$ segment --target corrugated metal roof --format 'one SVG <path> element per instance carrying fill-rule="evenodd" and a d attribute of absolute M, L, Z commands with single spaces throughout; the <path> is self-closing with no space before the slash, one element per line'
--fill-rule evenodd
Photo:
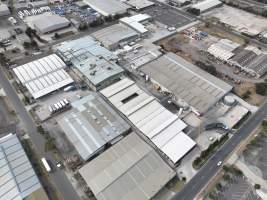
<path fill-rule="evenodd" d="M 192 8 L 199 9 L 201 13 L 202 12 L 203 12 L 211 8 L 218 6 L 218 5 L 222 5 L 222 2 L 218 0 L 204 0 L 202 1 L 197 3 L 191 6 L 194 7 Z"/>
<path fill-rule="evenodd" d="M 0 139 L 0 174 L 1 178 L 0 191 L 0 200 L 21 200 L 28 196 L 33 192 L 42 187 L 41 186 L 37 177 L 18 139 L 16 135 L 10 134 L 6 136 L 1 138 Z"/>
<path fill-rule="evenodd" d="M 170 180 L 175 176 L 174 171 L 166 164 L 164 162 L 151 147 L 141 140 L 135 133 L 132 133 L 126 137 L 83 167 L 79 171 L 97 198 L 99 200 L 146 200 L 150 199 Z"/>
<path fill-rule="evenodd" d="M 118 76 L 123 73 L 124 70 L 114 62 L 118 57 L 114 54 L 108 50 L 103 47 L 91 37 L 89 36 L 75 40 L 69 41 L 62 43 L 56 47 L 57 53 L 60 56 L 66 61 L 70 61 L 73 65 L 75 67 L 96 87 L 114 76 Z"/>
<path fill-rule="evenodd" d="M 93 93 L 77 101 L 72 103 L 73 110 L 71 113 L 67 113 L 63 118 L 59 120 L 59 124 L 66 134 L 68 138 L 73 144 L 83 159 L 87 160 L 106 144 L 119 136 L 127 131 L 130 127 L 115 111 L 96 94 Z"/>
<path fill-rule="evenodd" d="M 172 53 L 169 53 L 139 68 L 153 80 L 171 92 L 176 96 L 177 100 L 181 99 L 196 109 L 200 112 L 205 112 L 233 88 L 230 85 L 202 70 L 196 66 L 190 63 L 178 56 Z"/>
<path fill-rule="evenodd" d="M 172 150 L 180 152 L 171 154 L 169 152 L 173 145 L 172 139 L 175 139 L 178 134 L 184 129 L 188 126 L 174 114 L 169 111 L 160 104 L 154 97 L 149 95 L 136 85 L 132 80 L 126 78 L 102 90 L 101 93 L 108 98 L 109 101 L 132 122 L 143 134 L 147 137 L 164 153 L 175 163 L 183 156 L 193 147 L 187 148 L 193 143 L 195 146 L 195 142 L 188 137 L 191 141 L 190 145 L 185 143 L 185 144 L 176 149 Z M 169 148 L 167 147 L 170 142 L 171 147 Z M 173 155 L 178 155 L 175 159 Z M 182 152 L 179 148 L 183 148 Z"/>
<path fill-rule="evenodd" d="M 62 60 L 56 55 L 52 54 L 52 55 L 48 56 L 15 68 L 13 70 L 16 75 L 21 83 L 26 86 L 26 87 L 34 98 L 36 99 L 48 94 L 69 84 L 73 82 L 73 80 L 67 73 L 64 69 L 66 66 Z"/>

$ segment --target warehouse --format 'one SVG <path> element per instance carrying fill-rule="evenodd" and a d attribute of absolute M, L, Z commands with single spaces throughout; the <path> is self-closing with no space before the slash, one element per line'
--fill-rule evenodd
<path fill-rule="evenodd" d="M 264 52 L 256 47 L 250 46 L 248 46 L 242 51 L 235 55 L 230 61 L 231 64 L 238 67 L 247 72 L 253 76 L 256 76 L 257 78 L 261 77 L 266 74 L 267 70 L 267 53 L 265 52 Z"/>
<path fill-rule="evenodd" d="M 216 58 L 223 61 L 227 61 L 235 55 L 234 50 L 241 46 L 240 44 L 234 42 L 227 39 L 222 39 L 217 42 L 213 44 L 208 48 L 207 52 L 214 56 Z"/>
<path fill-rule="evenodd" d="M 139 11 L 145 8 L 155 5 L 155 3 L 151 1 L 147 0 L 128 0 L 123 2 L 130 6 L 135 10 Z"/>
<path fill-rule="evenodd" d="M 144 35 L 148 33 L 149 32 L 146 28 L 144 24 L 151 20 L 151 16 L 150 16 L 146 14 L 138 14 L 130 17 L 126 17 L 122 18 L 118 21 L 121 21 L 119 22 L 131 28 L 139 33 L 139 34 Z"/>
<path fill-rule="evenodd" d="M 10 11 L 7 5 L 0 2 L 0 17 L 10 15 Z"/>
<path fill-rule="evenodd" d="M 70 21 L 64 17 L 62 17 L 58 15 L 54 14 L 55 15 L 48 15 L 40 16 L 39 18 L 32 22 L 35 29 L 39 32 L 43 34 L 48 33 L 61 29 L 68 27 L 70 25 Z"/>
<path fill-rule="evenodd" d="M 147 200 L 151 199 L 175 176 L 175 172 L 166 164 L 152 148 L 138 137 L 135 133 L 131 133 L 126 137 L 80 169 L 79 172 L 87 184 L 94 194 L 97 200 Z"/>
<path fill-rule="evenodd" d="M 203 13 L 211 10 L 217 7 L 219 7 L 223 5 L 223 4 L 221 1 L 217 0 L 205 0 L 203 1 L 202 1 L 192 5 L 191 8 L 195 9 L 200 11 L 200 13 Z"/>
<path fill-rule="evenodd" d="M 23 65 L 15 68 L 13 70 L 15 74 L 18 78 L 21 84 L 23 84 L 29 91 L 34 99 L 37 99 L 44 96 L 72 83 L 73 83 L 73 80 L 67 73 L 64 69 L 66 65 L 57 55 L 53 54 L 51 55 Z"/>
<path fill-rule="evenodd" d="M 0 161 L 1 165 L 0 172 L 1 176 L 0 195 L 1 193 L 0 200 L 10 200 L 12 199 L 17 200 L 22 200 L 28 198 L 30 198 L 31 194 L 42 188 L 38 178 L 35 173 L 27 156 L 19 140 L 15 134 L 10 134 L 0 138 Z M 47 199 L 46 195 L 41 199 Z"/>
<path fill-rule="evenodd" d="M 138 37 L 139 39 L 139 35 L 137 32 L 130 28 L 125 25 L 121 24 L 117 24 L 104 28 L 100 30 L 93 33 L 92 35 L 95 39 L 99 41 L 108 49 L 113 51 L 122 46 L 136 40 Z"/>
<path fill-rule="evenodd" d="M 82 38 L 75 40 L 65 42 L 57 46 L 56 49 L 57 54 L 67 63 L 72 64 L 77 70 L 77 74 L 86 81 L 87 84 L 95 91 L 99 90 L 109 85 L 119 78 L 124 72 L 124 70 L 114 62 L 119 58 L 117 56 L 105 48 L 101 46 L 99 42 L 95 41 L 91 36 L 87 36 Z"/>
<path fill-rule="evenodd" d="M 126 134 L 130 127 L 107 103 L 95 93 L 91 93 L 91 94 L 71 104 L 73 108 L 71 112 L 64 115 L 58 122 L 60 126 L 65 133 L 70 142 L 71 142 L 79 153 L 83 160 L 87 160 L 92 157 L 104 150 L 107 144 L 111 144 L 123 136 L 122 135 Z"/>
<path fill-rule="evenodd" d="M 126 5 L 119 1 L 115 0 L 84 0 L 84 2 L 90 6 L 93 9 L 101 14 L 101 15 L 106 16 L 111 16 L 125 14 L 129 8 L 130 7 Z"/>
<path fill-rule="evenodd" d="M 151 81 L 160 86 L 162 90 L 166 90 L 174 94 L 176 102 L 184 102 L 191 106 L 195 109 L 200 113 L 204 113 L 224 96 L 232 90 L 232 86 L 229 85 L 221 80 L 202 70 L 196 66 L 190 63 L 178 56 L 173 53 L 169 53 L 141 67 L 140 70 L 151 78 Z"/>
<path fill-rule="evenodd" d="M 178 116 L 173 114 L 161 105 L 154 97 L 149 95 L 145 92 L 139 87 L 131 80 L 127 78 L 125 78 L 120 81 L 102 90 L 101 93 L 123 114 L 151 141 L 152 141 L 157 148 L 162 151 L 173 164 L 175 164 L 187 154 L 195 145 L 195 143 L 192 139 L 182 132 L 187 126 L 183 121 L 178 118 Z"/>

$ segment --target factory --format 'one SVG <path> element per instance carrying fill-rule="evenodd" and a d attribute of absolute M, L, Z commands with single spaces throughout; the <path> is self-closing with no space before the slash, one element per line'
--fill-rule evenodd
<path fill-rule="evenodd" d="M 130 128 L 130 126 L 101 98 L 95 93 L 93 93 L 80 99 L 72 103 L 72 111 L 65 114 L 58 122 L 60 126 L 65 133 L 70 142 L 72 143 L 82 158 L 85 161 L 105 150 L 106 147 L 118 141 Z"/>
<path fill-rule="evenodd" d="M 38 19 L 37 19 L 32 22 L 33 24 L 34 29 L 35 29 L 39 32 L 43 34 L 47 33 L 51 33 L 51 32 L 59 30 L 67 27 L 70 26 L 70 21 L 64 17 L 62 17 L 58 15 L 54 14 L 55 15 L 47 15 L 39 16 Z"/>
<path fill-rule="evenodd" d="M 85 3 L 93 9 L 100 13 L 102 15 L 107 17 L 108 16 L 112 16 L 126 14 L 128 9 L 131 8 L 125 4 L 122 3 L 122 2 L 115 0 L 84 0 Z"/>
<path fill-rule="evenodd" d="M 259 78 L 266 74 L 267 70 L 267 52 L 265 52 L 261 50 L 256 47 L 250 46 L 248 46 L 240 52 L 235 55 L 229 62 L 233 65 L 245 71 L 255 77 Z"/>
<path fill-rule="evenodd" d="M 192 5 L 191 8 L 196 9 L 194 10 L 199 10 L 200 14 L 211 10 L 217 7 L 219 7 L 223 5 L 223 3 L 221 1 L 217 0 L 204 0 Z"/>
<path fill-rule="evenodd" d="M 212 55 L 216 58 L 223 61 L 227 61 L 235 55 L 235 53 L 233 51 L 237 49 L 237 48 L 241 46 L 240 44 L 233 42 L 227 39 L 222 39 L 217 42 L 213 44 L 208 48 L 207 52 Z"/>
<path fill-rule="evenodd" d="M 157 85 L 159 85 L 161 90 L 170 92 L 174 95 L 173 97 L 181 107 L 186 107 L 190 106 L 194 108 L 198 113 L 202 114 L 206 112 L 216 103 L 229 92 L 232 90 L 232 86 L 229 85 L 221 80 L 202 70 L 196 66 L 188 62 L 182 58 L 178 56 L 173 53 L 167 53 L 167 54 L 143 66 L 139 69 L 151 79 L 151 81 Z"/>
<path fill-rule="evenodd" d="M 131 121 L 132 124 L 141 131 L 144 136 L 155 145 L 155 147 L 163 153 L 168 161 L 175 165 L 181 159 L 197 144 L 182 131 L 188 126 L 175 115 L 162 106 L 154 97 L 149 95 L 145 92 L 131 80 L 127 78 L 125 78 L 100 91 L 113 105 L 116 108 Z"/>
<path fill-rule="evenodd" d="M 116 64 L 117 56 L 105 48 L 101 46 L 99 42 L 95 41 L 95 39 L 89 36 L 88 36 L 75 40 L 69 41 L 62 43 L 56 47 L 56 52 L 65 62 L 70 64 L 76 69 L 77 75 L 84 79 L 89 86 L 95 91 L 99 90 L 109 85 L 115 81 L 120 78 L 124 71 L 121 67 Z"/>
<path fill-rule="evenodd" d="M 97 200 L 142 200 L 148 200 L 153 198 L 170 180 L 174 178 L 175 173 L 160 157 L 154 150 L 134 133 L 131 133 L 106 151 L 80 169 L 79 172 L 95 196 Z"/>
<path fill-rule="evenodd" d="M 132 7 L 134 10 L 139 11 L 141 10 L 149 7 L 155 5 L 155 3 L 151 1 L 147 0 L 128 0 L 124 1 L 124 3 Z"/>
<path fill-rule="evenodd" d="M 93 33 L 92 36 L 93 37 L 97 40 L 101 42 L 106 48 L 112 51 L 124 45 L 134 41 L 140 37 L 140 34 L 131 28 L 123 24 L 117 24 L 104 28 L 100 30 Z"/>
<path fill-rule="evenodd" d="M 43 200 L 48 200 L 48 198 L 42 187 L 42 186 L 22 146 L 18 138 L 15 134 L 9 134 L 0 138 L 0 160 L 1 166 L 0 170 L 1 176 L 1 182 L 0 191 L 1 197 L 0 199 L 5 200 L 10 200 L 12 199 L 17 200 L 30 199 L 36 197 L 38 197 Z"/>
<path fill-rule="evenodd" d="M 144 25 L 152 19 L 151 16 L 150 16 L 146 14 L 138 14 L 130 17 L 126 17 L 122 18 L 118 21 L 121 21 L 119 22 L 131 28 L 137 32 L 141 35 L 144 36 L 142 35 L 148 34 L 149 31 L 148 30 Z"/>
<path fill-rule="evenodd" d="M 0 2 L 0 17 L 6 16 L 10 15 L 10 11 L 7 5 Z"/>
<path fill-rule="evenodd" d="M 31 94 L 34 99 L 37 99 L 55 91 L 72 83 L 73 83 L 73 80 L 64 69 L 66 65 L 57 55 L 53 54 L 52 55 L 44 57 L 35 61 L 22 65 L 13 69 L 14 72 L 17 77 L 19 82 L 25 86 Z"/>

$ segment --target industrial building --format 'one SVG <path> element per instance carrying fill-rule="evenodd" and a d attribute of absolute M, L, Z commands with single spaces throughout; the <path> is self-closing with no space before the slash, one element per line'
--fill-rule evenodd
<path fill-rule="evenodd" d="M 138 137 L 135 133 L 131 133 L 126 137 L 80 169 L 79 172 L 87 184 L 94 194 L 97 200 L 147 200 L 151 199 L 175 176 L 175 172 L 168 166 L 152 148 Z"/>
<path fill-rule="evenodd" d="M 10 200 L 12 199 L 17 200 L 21 200 L 29 198 L 30 199 L 31 194 L 39 190 L 42 190 L 42 187 L 37 176 L 36 175 L 33 168 L 19 140 L 15 134 L 9 134 L 0 138 L 0 161 L 1 165 L 0 172 L 1 176 L 0 193 L 1 194 L 0 199 L 3 200 Z M 45 193 L 41 199 L 48 199 Z"/>
<path fill-rule="evenodd" d="M 155 5 L 155 3 L 151 1 L 147 0 L 127 0 L 125 1 L 124 2 L 124 3 L 130 6 L 135 10 L 139 11 L 145 8 L 147 8 L 151 6 Z"/>
<path fill-rule="evenodd" d="M 190 106 L 197 110 L 199 114 L 200 113 L 204 113 L 224 96 L 232 90 L 232 86 L 204 71 L 180 57 L 172 53 L 167 53 L 167 54 L 141 67 L 140 70 L 144 73 L 150 78 L 152 82 L 160 86 L 161 90 L 171 92 L 174 96 L 174 98 L 181 107 L 185 107 Z"/>
<path fill-rule="evenodd" d="M 191 0 L 167 0 L 167 2 L 171 5 L 175 6 L 180 7 L 187 5 L 191 3 Z"/>
<path fill-rule="evenodd" d="M 72 83 L 73 83 L 73 80 L 64 69 L 66 65 L 57 55 L 53 54 L 42 58 L 15 68 L 13 70 L 19 81 L 22 84 L 26 87 L 31 94 L 34 99 L 37 99 Z"/>
<path fill-rule="evenodd" d="M 130 7 L 126 5 L 119 1 L 115 0 L 84 0 L 84 2 L 90 6 L 92 8 L 101 14 L 101 15 L 106 16 L 111 16 L 125 14 L 129 8 Z"/>
<path fill-rule="evenodd" d="M 0 2 L 0 17 L 10 15 L 10 11 L 7 5 Z"/>
<path fill-rule="evenodd" d="M 39 32 L 43 34 L 48 33 L 64 28 L 68 27 L 70 25 L 70 21 L 64 17 L 62 17 L 58 15 L 54 14 L 55 15 L 44 15 L 39 17 L 34 21 L 32 22 L 35 29 Z"/>
<path fill-rule="evenodd" d="M 200 11 L 200 13 L 203 13 L 211 10 L 217 7 L 219 7 L 223 5 L 223 3 L 221 1 L 217 0 L 204 0 L 192 5 L 191 8 L 195 9 Z"/>
<path fill-rule="evenodd" d="M 119 22 L 131 28 L 139 33 L 139 34 L 144 35 L 148 33 L 149 32 L 147 28 L 143 25 L 152 19 L 151 16 L 150 16 L 146 14 L 138 14 L 130 17 L 126 17 L 122 18 L 118 21 L 121 21 Z"/>
<path fill-rule="evenodd" d="M 114 50 L 126 44 L 136 40 L 138 37 L 139 39 L 139 34 L 134 30 L 127 26 L 122 24 L 117 24 L 104 28 L 100 30 L 93 33 L 92 36 L 97 40 L 101 42 L 106 48 L 110 50 Z"/>
<path fill-rule="evenodd" d="M 71 104 L 73 108 L 71 112 L 65 114 L 58 122 L 60 126 L 65 133 L 70 142 L 72 143 L 84 161 L 88 159 L 104 150 L 108 144 L 112 144 L 118 141 L 130 128 L 130 126 L 101 98 L 95 93 L 93 93 L 81 99 L 76 101 Z"/>
<path fill-rule="evenodd" d="M 92 37 L 88 36 L 75 40 L 64 42 L 56 47 L 56 52 L 65 62 L 73 65 L 77 70 L 77 74 L 81 76 L 92 89 L 96 91 L 105 87 L 109 85 L 119 78 L 120 78 L 124 71 L 122 68 L 115 63 L 118 58 L 117 56 L 105 48 L 101 46 L 99 42 L 95 41 Z"/>
<path fill-rule="evenodd" d="M 240 44 L 234 42 L 227 39 L 222 39 L 217 42 L 213 44 L 208 48 L 207 52 L 214 56 L 216 58 L 223 61 L 227 61 L 235 55 L 235 53 L 233 51 L 237 49 L 237 48 L 241 46 Z"/>
<path fill-rule="evenodd" d="M 132 122 L 134 126 L 140 130 L 146 138 L 150 140 L 172 163 L 175 164 L 181 159 L 194 147 L 196 143 L 188 136 L 182 132 L 187 126 L 183 121 L 178 118 L 178 116 L 172 113 L 162 106 L 154 97 L 149 95 L 145 92 L 139 87 L 131 80 L 127 78 L 125 78 L 120 81 L 102 90 L 101 93 L 123 114 Z"/>
<path fill-rule="evenodd" d="M 248 46 L 243 50 L 235 55 L 229 62 L 233 65 L 247 72 L 253 76 L 255 76 L 259 78 L 266 74 L 267 70 L 267 52 L 264 52 L 256 47 L 250 46 Z"/>

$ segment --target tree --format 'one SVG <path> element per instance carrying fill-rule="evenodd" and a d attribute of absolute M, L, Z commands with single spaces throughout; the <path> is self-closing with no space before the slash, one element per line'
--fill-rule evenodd
<path fill-rule="evenodd" d="M 261 187 L 261 185 L 259 184 L 255 184 L 254 187 L 256 190 L 260 189 Z"/>
<path fill-rule="evenodd" d="M 256 93 L 260 95 L 265 96 L 267 92 L 267 83 L 265 82 L 261 83 L 256 83 L 255 85 L 256 89 Z"/>

